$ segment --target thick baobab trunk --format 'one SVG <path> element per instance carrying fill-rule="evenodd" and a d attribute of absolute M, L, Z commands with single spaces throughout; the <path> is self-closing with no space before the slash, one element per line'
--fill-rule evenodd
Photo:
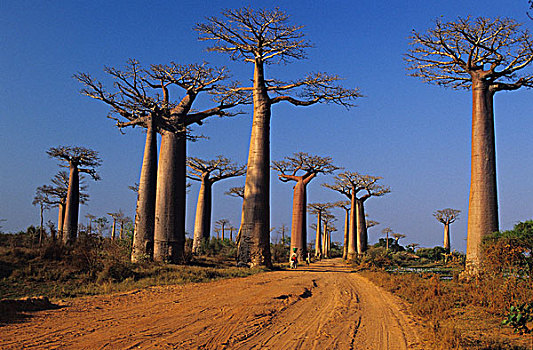
<path fill-rule="evenodd" d="M 495 145 L 493 106 L 493 94 L 490 90 L 487 82 L 480 79 L 473 79 L 472 89 L 473 93 L 472 133 L 471 176 L 468 221 L 466 269 L 474 273 L 478 271 L 481 255 L 481 245 L 483 237 L 498 230 L 498 213 L 496 171 Z"/>
<path fill-rule="evenodd" d="M 209 241 L 210 237 L 211 216 L 212 198 L 212 184 L 207 177 L 203 177 L 202 180 L 197 204 L 195 221 L 193 241 L 192 251 L 196 254 L 200 253 L 202 243 Z"/>
<path fill-rule="evenodd" d="M 156 201 L 157 171 L 157 135 L 153 124 L 154 120 L 150 120 L 148 125 L 141 174 L 139 184 L 135 222 L 133 244 L 131 260 L 135 262 L 146 260 L 150 260 L 153 258 L 154 240 L 155 209 Z"/>
<path fill-rule="evenodd" d="M 345 208 L 345 219 L 344 230 L 343 255 L 343 259 L 345 260 L 347 259 L 348 247 L 349 226 L 349 221 L 350 223 L 349 216 L 349 210 L 346 210 Z"/>
<path fill-rule="evenodd" d="M 317 257 L 321 256 L 322 252 L 322 241 L 321 222 L 321 212 L 319 211 L 317 215 L 316 233 L 315 250 L 315 256 Z"/>
<path fill-rule="evenodd" d="M 183 258 L 185 235 L 185 210 L 186 178 L 186 136 L 183 134 L 164 132 L 162 136 L 157 178 L 155 219 L 154 234 L 154 260 L 175 263 L 182 262 Z"/>
<path fill-rule="evenodd" d="M 443 246 L 446 251 L 446 253 L 450 253 L 450 234 L 449 223 L 445 223 L 444 228 L 444 239 Z"/>
<path fill-rule="evenodd" d="M 361 254 L 365 253 L 367 249 L 368 237 L 367 232 L 365 215 L 364 206 L 364 201 L 360 199 L 356 200 L 357 205 L 356 209 L 357 227 L 357 254 Z"/>
<path fill-rule="evenodd" d="M 357 210 L 355 209 L 357 204 L 356 203 L 356 193 L 352 188 L 351 203 L 350 220 L 349 219 L 350 225 L 348 241 L 348 249 L 347 256 L 348 260 L 352 260 L 356 257 L 357 251 L 357 221 L 356 214 Z"/>
<path fill-rule="evenodd" d="M 245 185 L 241 225 L 241 235 L 238 250 L 238 264 L 262 265 L 271 267 L 269 195 L 270 187 L 270 144 L 269 140 L 271 108 L 264 79 L 263 63 L 257 60 L 254 71 L 254 80 L 253 101 L 254 107 L 250 145 Z"/>
<path fill-rule="evenodd" d="M 63 199 L 61 199 L 59 204 L 58 205 L 58 237 L 59 241 L 63 242 L 63 236 L 64 238 L 63 229 L 64 225 L 65 209 L 65 204 Z"/>
<path fill-rule="evenodd" d="M 291 238 L 291 243 L 290 247 L 292 252 L 294 247 L 297 249 L 296 253 L 298 257 L 299 261 L 304 261 L 306 256 L 307 249 L 306 214 L 306 185 L 303 180 L 299 180 L 294 187 L 292 217 Z"/>
<path fill-rule="evenodd" d="M 77 165 L 71 163 L 70 168 L 69 182 L 67 195 L 63 230 L 63 241 L 65 244 L 69 244 L 73 243 L 76 239 L 77 235 L 78 221 L 79 205 L 79 171 Z"/>

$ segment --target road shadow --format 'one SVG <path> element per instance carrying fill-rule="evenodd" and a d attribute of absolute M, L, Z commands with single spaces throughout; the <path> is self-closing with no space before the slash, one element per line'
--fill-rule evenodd
<path fill-rule="evenodd" d="M 36 298 L 28 298 L 15 300 L 5 299 L 0 301 L 0 327 L 7 324 L 21 322 L 32 317 L 31 312 L 55 309 L 59 309 L 63 307 L 52 303 L 51 303 L 47 297 L 40 297 Z"/>

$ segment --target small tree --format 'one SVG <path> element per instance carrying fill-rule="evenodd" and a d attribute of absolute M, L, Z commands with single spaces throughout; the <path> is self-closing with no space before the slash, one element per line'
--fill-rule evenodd
<path fill-rule="evenodd" d="M 92 223 L 96 218 L 96 216 L 92 214 L 88 213 L 84 216 L 89 220 L 88 223 L 88 234 L 91 234 L 92 232 Z"/>
<path fill-rule="evenodd" d="M 225 238 L 225 229 L 230 223 L 230 221 L 226 219 L 220 219 L 216 221 L 217 228 L 219 228 L 221 233 L 221 237 L 223 241 Z"/>
<path fill-rule="evenodd" d="M 406 56 L 412 76 L 420 77 L 426 82 L 456 89 L 471 89 L 473 102 L 472 117 L 471 179 L 470 188 L 467 243 L 467 270 L 476 274 L 480 260 L 482 238 L 498 230 L 498 212 L 496 164 L 493 99 L 496 92 L 516 90 L 520 87 L 533 87 L 533 73 L 521 73 L 533 62 L 533 42 L 527 30 L 522 30 L 520 24 L 511 19 L 505 18 L 490 19 L 481 17 L 475 18 L 467 17 L 451 22 L 436 21 L 434 29 L 430 29 L 425 33 L 412 32 L 411 40 L 412 48 Z"/>
<path fill-rule="evenodd" d="M 198 198 L 195 223 L 192 249 L 193 253 L 199 253 L 203 242 L 209 241 L 211 224 L 212 196 L 212 188 L 213 184 L 222 180 L 234 177 L 245 175 L 245 166 L 234 163 L 229 159 L 221 156 L 219 156 L 212 160 L 205 160 L 193 157 L 188 157 L 187 164 L 189 168 L 187 177 L 192 180 L 199 181 L 201 185 Z"/>
<path fill-rule="evenodd" d="M 297 106 L 307 106 L 319 103 L 332 103 L 350 107 L 355 99 L 360 96 L 358 89 L 346 89 L 335 84 L 341 78 L 323 73 L 310 74 L 305 78 L 289 82 L 266 78 L 265 67 L 268 63 L 284 63 L 305 58 L 305 50 L 311 46 L 305 39 L 300 26 L 289 25 L 289 16 L 281 10 L 255 10 L 251 8 L 228 9 L 222 13 L 222 18 L 211 17 L 204 23 L 196 26 L 200 39 L 215 42 L 209 51 L 226 53 L 234 60 L 240 60 L 254 65 L 253 86 L 240 88 L 235 90 L 252 91 L 254 108 L 241 225 L 241 234 L 246 238 L 239 241 L 238 252 L 238 260 L 240 264 L 262 265 L 271 266 L 269 229 L 270 225 L 269 173 L 270 157 L 270 123 L 272 106 L 281 102 L 287 102 Z"/>
<path fill-rule="evenodd" d="M 446 251 L 446 253 L 450 253 L 450 232 L 449 225 L 454 222 L 459 218 L 460 210 L 453 209 L 449 208 L 444 209 L 435 211 L 433 215 L 436 219 L 444 225 L 444 241 L 443 246 Z"/>
<path fill-rule="evenodd" d="M 46 152 L 50 157 L 58 159 L 66 164 L 70 169 L 68 190 L 67 194 L 64 224 L 62 229 L 63 235 L 63 242 L 67 244 L 73 243 L 76 239 L 77 235 L 78 219 L 80 199 L 80 172 L 87 174 L 96 181 L 100 179 L 99 175 L 96 173 L 95 168 L 101 165 L 101 160 L 98 156 L 98 152 L 84 147 L 60 146 L 51 148 Z"/>
<path fill-rule="evenodd" d="M 391 234 L 395 232 L 389 227 L 387 227 L 382 230 L 382 233 L 386 235 L 386 249 L 388 252 L 389 248 L 389 234 Z"/>
<path fill-rule="evenodd" d="M 40 213 L 39 239 L 39 246 L 43 245 L 42 244 L 42 241 L 44 237 L 44 229 L 43 224 L 44 226 L 43 214 L 44 210 L 49 210 L 51 206 L 51 202 L 49 198 L 47 197 L 46 192 L 43 191 L 41 187 L 37 187 L 36 194 L 33 200 L 32 204 L 35 205 L 39 205 Z"/>
<path fill-rule="evenodd" d="M 290 157 L 286 157 L 281 161 L 272 161 L 272 168 L 279 172 L 279 179 L 283 182 L 295 181 L 296 183 L 293 189 L 293 205 L 292 214 L 291 243 L 290 247 L 291 253 L 295 247 L 299 260 L 305 259 L 307 247 L 306 215 L 307 203 L 307 186 L 311 180 L 321 173 L 326 174 L 330 174 L 339 168 L 331 164 L 332 160 L 330 157 L 323 157 L 311 155 L 301 152 L 299 152 Z"/>

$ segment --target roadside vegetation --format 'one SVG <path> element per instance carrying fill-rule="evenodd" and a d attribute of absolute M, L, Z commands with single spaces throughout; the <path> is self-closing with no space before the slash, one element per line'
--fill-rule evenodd
<path fill-rule="evenodd" d="M 407 249 L 390 239 L 388 252 L 384 246 L 384 239 L 369 249 L 368 254 L 355 261 L 354 265 L 362 274 L 379 286 L 397 295 L 409 303 L 412 313 L 422 319 L 435 349 L 531 349 L 533 344 L 531 313 L 531 304 L 533 300 L 532 258 L 533 238 L 533 221 L 526 221 L 516 225 L 513 230 L 495 233 L 484 239 L 482 268 L 477 276 L 463 275 L 465 258 L 463 254 L 455 253 L 447 255 L 443 247 L 412 249 Z"/>
<path fill-rule="evenodd" d="M 184 264 L 178 265 L 144 261 L 134 263 L 130 261 L 132 236 L 130 230 L 124 239 L 115 239 L 105 238 L 97 234 L 88 234 L 81 231 L 75 244 L 68 246 L 52 240 L 46 240 L 42 246 L 38 245 L 39 231 L 31 226 L 25 231 L 14 234 L 0 234 L 0 299 L 10 299 L 45 296 L 53 300 L 81 296 L 127 291 L 150 286 L 204 282 L 226 278 L 243 277 L 263 271 L 261 268 L 236 268 L 235 263 L 236 245 L 233 241 L 213 238 L 202 246 L 202 254 L 195 256 L 191 255 L 192 240 L 188 239 L 186 243 L 186 251 Z"/>

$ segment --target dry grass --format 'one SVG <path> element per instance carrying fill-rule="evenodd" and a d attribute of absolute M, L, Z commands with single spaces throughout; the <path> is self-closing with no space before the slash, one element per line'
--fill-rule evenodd
<path fill-rule="evenodd" d="M 434 349 L 533 349 L 533 340 L 532 335 L 521 336 L 514 334 L 510 328 L 500 325 L 508 305 L 533 300 L 533 287 L 530 280 L 511 278 L 501 279 L 481 278 L 463 282 L 456 277 L 450 281 L 441 281 L 438 276 L 430 274 L 405 274 L 401 275 L 391 274 L 381 271 L 362 271 L 361 273 L 376 284 L 408 301 L 412 312 L 424 320 Z"/>

